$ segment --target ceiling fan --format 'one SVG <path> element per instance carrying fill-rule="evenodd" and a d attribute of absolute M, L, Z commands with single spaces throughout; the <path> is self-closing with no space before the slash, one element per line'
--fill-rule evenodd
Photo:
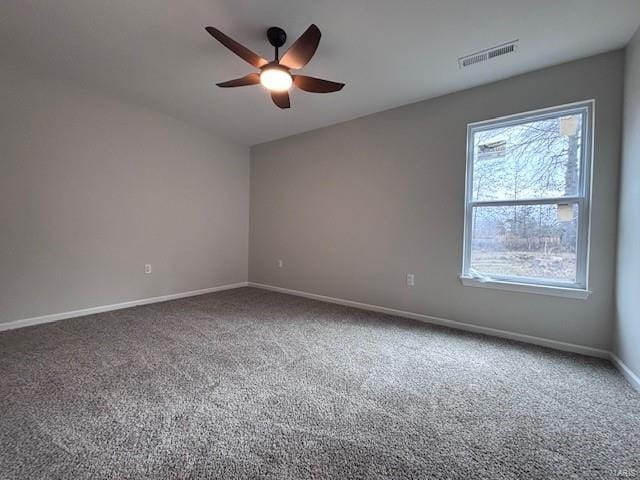
<path fill-rule="evenodd" d="M 261 84 L 270 91 L 273 102 L 282 109 L 290 108 L 289 88 L 293 85 L 304 91 L 318 93 L 328 93 L 341 90 L 345 84 L 303 75 L 291 74 L 290 71 L 300 69 L 308 63 L 316 51 L 322 34 L 316 25 L 312 24 L 289 48 L 280 59 L 278 49 L 285 44 L 287 37 L 285 31 L 278 27 L 272 27 L 267 30 L 267 37 L 269 42 L 275 49 L 275 59 L 270 62 L 232 39 L 217 29 L 210 26 L 206 27 L 207 32 L 229 49 L 248 63 L 255 67 L 260 69 L 260 73 L 251 73 L 243 77 L 216 84 L 223 88 Z"/>

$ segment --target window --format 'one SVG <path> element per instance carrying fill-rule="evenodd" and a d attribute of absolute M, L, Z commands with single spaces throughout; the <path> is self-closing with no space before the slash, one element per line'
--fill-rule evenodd
<path fill-rule="evenodd" d="M 468 128 L 465 228 L 462 280 L 465 285 L 484 286 L 586 298 L 587 286 L 591 149 L 593 101 L 590 101 L 471 124 Z"/>

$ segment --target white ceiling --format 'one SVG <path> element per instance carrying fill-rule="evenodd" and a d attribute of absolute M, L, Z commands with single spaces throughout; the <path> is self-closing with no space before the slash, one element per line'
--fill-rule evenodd
<path fill-rule="evenodd" d="M 53 73 L 168 113 L 245 144 L 252 145 L 503 78 L 624 46 L 640 23 L 640 0 L 221 0 L 2 0 L 0 7 L 0 54 L 10 61 Z M 261 86 L 221 89 L 213 84 L 255 71 L 208 35 L 203 27 L 213 25 L 268 59 L 274 54 L 264 35 L 267 27 L 274 25 L 284 28 L 289 34 L 288 46 L 310 23 L 317 23 L 323 34 L 319 49 L 304 73 L 346 83 L 343 92 L 324 95 L 293 91 L 291 111 L 277 109 Z M 521 39 L 517 53 L 463 70 L 458 69 L 457 57 L 515 39 Z"/>

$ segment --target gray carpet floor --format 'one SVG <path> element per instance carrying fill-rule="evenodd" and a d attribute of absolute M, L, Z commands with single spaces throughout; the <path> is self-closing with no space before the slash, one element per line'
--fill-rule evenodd
<path fill-rule="evenodd" d="M 640 398 L 609 362 L 261 290 L 245 288 L 79 318 L 0 333 L 0 479 L 14 479 L 574 479 L 640 477 Z"/>

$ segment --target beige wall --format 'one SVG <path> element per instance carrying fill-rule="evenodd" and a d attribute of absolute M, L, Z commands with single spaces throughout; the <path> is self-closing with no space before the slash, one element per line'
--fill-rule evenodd
<path fill-rule="evenodd" d="M 249 149 L 240 147 L 161 114 L 85 90 L 81 87 L 5 67 L 0 67 L 0 281 L 0 322 L 217 286 L 247 280 L 249 192 Z M 152 264 L 153 274 L 144 275 L 145 263 Z"/>
<path fill-rule="evenodd" d="M 615 333 L 615 342 L 616 352 L 620 359 L 640 378 L 640 29 L 635 35 L 627 48 L 626 59 L 623 136 L 623 154 L 621 178 L 618 247 L 617 292 L 617 319 Z"/>
<path fill-rule="evenodd" d="M 436 316 L 454 320 L 598 348 L 610 349 L 613 313 L 617 196 L 624 52 L 618 51 L 515 77 L 511 79 L 361 118 L 356 120 L 253 147 L 251 151 L 251 218 L 249 275 L 250 281 Z M 592 216 L 592 236 L 590 285 L 594 293 L 586 301 L 461 286 L 458 276 L 461 266 L 463 229 L 466 123 L 592 98 L 596 99 L 595 155 Z M 405 273 L 416 274 L 416 287 L 405 287 Z M 277 259 L 284 259 L 284 269 L 277 268 Z"/>

